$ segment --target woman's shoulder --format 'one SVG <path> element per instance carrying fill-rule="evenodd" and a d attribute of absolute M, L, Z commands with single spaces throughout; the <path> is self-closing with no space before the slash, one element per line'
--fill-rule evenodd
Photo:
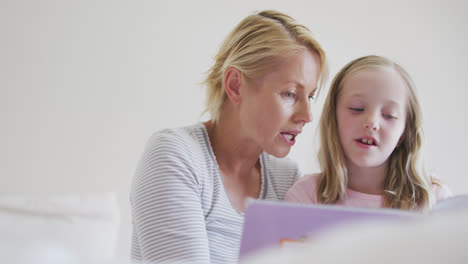
<path fill-rule="evenodd" d="M 203 137 L 203 127 L 202 123 L 198 123 L 190 126 L 179 127 L 173 128 L 165 128 L 157 131 L 152 134 L 150 138 L 150 141 L 165 139 L 166 140 L 179 142 L 187 141 L 191 141 L 194 139 L 198 139 L 199 137 Z"/>
<path fill-rule="evenodd" d="M 177 128 L 171 128 L 163 129 L 153 133 L 146 143 L 141 160 L 147 163 L 155 164 L 157 162 L 169 165 L 169 164 L 176 165 L 199 170 L 202 170 L 207 166 L 201 165 L 214 162 L 210 154 L 210 151 L 208 145 L 209 144 L 204 132 L 203 124 L 200 123 L 195 125 Z"/>
<path fill-rule="evenodd" d="M 194 150 L 200 148 L 202 144 L 206 141 L 202 122 L 197 124 L 189 126 L 174 128 L 168 128 L 160 130 L 152 134 L 147 143 L 147 147 L 152 148 L 172 150 L 178 150 L 179 152 L 183 150 Z"/>
<path fill-rule="evenodd" d="M 202 124 L 195 125 L 177 128 L 169 128 L 160 130 L 152 134 L 147 143 L 137 166 L 135 177 L 135 182 L 144 183 L 152 182 L 156 178 L 161 182 L 174 186 L 180 186 L 180 182 L 188 186 L 193 186 L 200 182 L 200 176 L 209 175 L 206 164 L 213 162 L 206 147 L 203 147 L 204 141 Z"/>

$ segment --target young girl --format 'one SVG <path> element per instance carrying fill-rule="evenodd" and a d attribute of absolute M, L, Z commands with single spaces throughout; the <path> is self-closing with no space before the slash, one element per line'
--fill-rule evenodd
<path fill-rule="evenodd" d="M 290 188 L 285 197 L 286 201 L 305 203 L 335 204 L 356 207 L 378 208 L 382 207 L 412 210 L 428 210 L 437 201 L 451 196 L 449 189 L 434 178 L 425 173 L 420 163 L 422 143 L 422 130 L 421 125 L 422 117 L 421 108 L 416 95 L 414 85 L 409 75 L 402 67 L 386 58 L 377 56 L 367 56 L 356 59 L 345 66 L 333 80 L 320 121 L 321 137 L 321 145 L 319 156 L 322 173 L 306 176 Z"/>

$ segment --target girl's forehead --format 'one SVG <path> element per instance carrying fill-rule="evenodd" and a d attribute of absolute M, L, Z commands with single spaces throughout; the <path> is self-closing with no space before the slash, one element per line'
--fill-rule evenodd
<path fill-rule="evenodd" d="M 349 76 L 343 81 L 342 88 L 340 92 L 340 96 L 352 97 L 356 96 L 367 97 L 387 98 L 391 100 L 400 101 L 407 98 L 408 88 L 406 83 L 399 73 L 392 68 L 386 67 L 385 68 L 369 69 L 364 69 L 354 73 Z"/>

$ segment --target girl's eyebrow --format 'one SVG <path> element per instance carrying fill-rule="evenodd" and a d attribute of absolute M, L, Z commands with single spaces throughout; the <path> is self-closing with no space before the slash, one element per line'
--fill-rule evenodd
<path fill-rule="evenodd" d="M 385 102 L 385 104 L 389 104 L 393 106 L 393 105 L 398 106 L 399 106 L 402 104 L 396 100 L 390 99 L 386 99 Z M 362 93 L 355 93 L 350 95 L 351 98 L 357 97 L 358 98 L 364 97 L 366 96 Z"/>
<path fill-rule="evenodd" d="M 388 103 L 393 106 L 400 106 L 401 104 L 397 101 L 391 99 L 387 101 L 389 102 Z"/>
<path fill-rule="evenodd" d="M 352 93 L 354 94 L 350 94 L 349 93 L 348 98 L 360 98 L 365 96 L 361 93 Z M 346 95 L 346 93 L 339 93 L 338 97 L 339 96 L 341 97 Z"/>

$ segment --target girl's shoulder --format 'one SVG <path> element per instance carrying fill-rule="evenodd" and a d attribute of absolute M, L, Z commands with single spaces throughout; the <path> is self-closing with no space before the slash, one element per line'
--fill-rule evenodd
<path fill-rule="evenodd" d="M 319 173 L 315 173 L 313 174 L 309 174 L 305 175 L 296 182 L 289 190 L 285 196 L 285 200 L 290 202 L 307 203 L 317 203 L 316 191 L 317 189 L 317 182 L 321 174 Z"/>
<path fill-rule="evenodd" d="M 311 186 L 316 186 L 318 180 L 321 175 L 321 173 L 314 173 L 310 174 L 306 174 L 302 177 L 296 182 L 296 185 L 305 185 L 310 187 Z"/>

